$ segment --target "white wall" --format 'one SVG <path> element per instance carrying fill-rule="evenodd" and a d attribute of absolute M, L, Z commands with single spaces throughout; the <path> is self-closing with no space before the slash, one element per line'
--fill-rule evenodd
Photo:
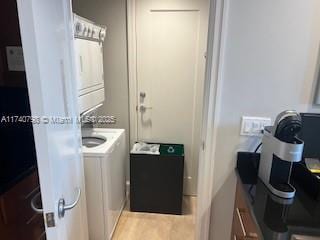
<path fill-rule="evenodd" d="M 98 127 L 117 128 L 124 128 L 126 131 L 127 142 L 129 145 L 129 106 L 128 87 L 127 64 L 127 39 L 126 16 L 126 0 L 73 0 L 73 11 L 79 15 L 94 21 L 99 24 L 107 25 L 107 32 L 104 44 L 104 67 L 105 89 L 105 103 L 101 108 L 99 114 L 104 115 L 114 116 L 118 119 L 116 124 L 102 125 Z"/>
<path fill-rule="evenodd" d="M 270 117 L 274 120 L 278 113 L 287 109 L 295 109 L 299 111 L 320 111 L 311 105 L 315 86 L 315 69 L 319 47 L 320 31 L 320 1 L 316 0 L 228 0 L 227 28 L 223 62 L 222 89 L 220 101 L 220 107 L 214 169 L 215 176 L 213 193 L 214 193 L 212 210 L 211 239 L 218 240 L 225 240 L 230 239 L 230 235 L 235 184 L 230 185 L 232 173 L 236 163 L 236 151 L 245 150 L 253 151 L 260 139 L 239 136 L 241 116 L 257 116 Z M 222 216 L 221 208 L 226 214 Z M 228 186 L 228 191 L 223 190 Z"/>

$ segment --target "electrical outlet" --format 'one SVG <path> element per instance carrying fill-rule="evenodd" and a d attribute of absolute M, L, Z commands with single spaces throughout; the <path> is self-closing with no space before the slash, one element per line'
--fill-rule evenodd
<path fill-rule="evenodd" d="M 241 122 L 241 126 L 240 135 L 243 136 L 261 136 L 262 134 L 262 130 L 263 130 L 265 126 L 269 126 L 273 123 L 271 123 L 271 118 L 253 117 L 243 116 Z"/>

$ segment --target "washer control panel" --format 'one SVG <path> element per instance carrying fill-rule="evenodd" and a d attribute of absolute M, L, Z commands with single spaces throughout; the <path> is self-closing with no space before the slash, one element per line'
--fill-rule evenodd
<path fill-rule="evenodd" d="M 89 20 L 74 14 L 74 33 L 75 37 L 95 41 L 103 42 L 105 38 L 106 34 L 106 27 L 101 25 L 96 24 Z"/>

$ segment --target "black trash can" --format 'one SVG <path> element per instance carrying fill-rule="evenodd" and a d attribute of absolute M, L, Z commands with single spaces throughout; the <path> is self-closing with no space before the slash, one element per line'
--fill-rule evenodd
<path fill-rule="evenodd" d="M 160 144 L 159 155 L 130 153 L 130 207 L 131 211 L 140 212 L 145 212 L 171 214 L 182 214 L 183 181 L 184 171 L 184 146 L 181 144 Z"/>

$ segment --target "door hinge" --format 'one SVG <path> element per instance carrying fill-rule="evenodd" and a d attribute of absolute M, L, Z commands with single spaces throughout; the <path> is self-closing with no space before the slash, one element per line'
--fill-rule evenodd
<path fill-rule="evenodd" d="M 202 141 L 201 145 L 203 152 L 205 149 L 205 141 Z"/>
<path fill-rule="evenodd" d="M 138 111 L 138 104 L 136 107 L 136 111 Z"/>
<path fill-rule="evenodd" d="M 52 212 L 48 212 L 50 213 L 46 213 L 45 216 L 46 224 L 48 228 L 55 227 L 55 222 L 54 213 Z"/>
<path fill-rule="evenodd" d="M 207 52 L 204 53 L 204 58 L 207 58 Z"/>

